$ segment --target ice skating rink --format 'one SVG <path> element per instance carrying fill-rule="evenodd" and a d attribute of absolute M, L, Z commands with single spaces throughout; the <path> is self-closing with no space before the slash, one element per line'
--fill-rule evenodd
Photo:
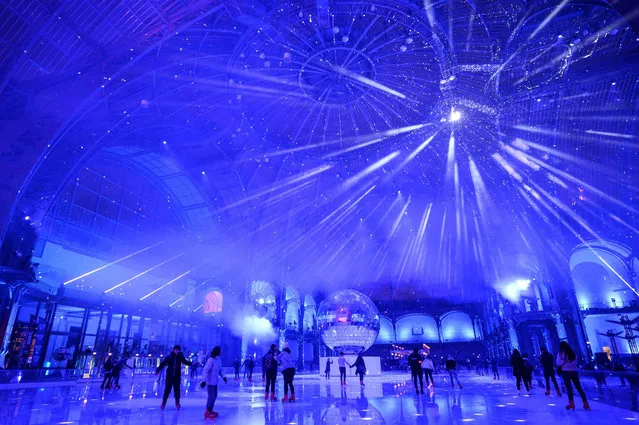
<path fill-rule="evenodd" d="M 459 424 L 464 423 L 487 424 L 542 424 L 581 425 L 586 423 L 615 424 L 631 423 L 639 420 L 639 414 L 596 401 L 596 394 L 590 394 L 592 411 L 584 411 L 578 403 L 576 411 L 565 411 L 566 397 L 545 396 L 542 388 L 536 387 L 530 396 L 517 394 L 513 379 L 498 381 L 472 374 L 462 375 L 464 389 L 451 389 L 443 375 L 435 376 L 438 383 L 432 394 L 416 395 L 407 375 L 385 374 L 380 377 L 367 379 L 365 388 L 361 388 L 356 378 L 349 377 L 348 387 L 342 387 L 335 376 L 329 381 L 314 375 L 298 376 L 295 381 L 296 395 L 298 399 L 297 403 L 265 402 L 262 381 L 254 383 L 228 381 L 228 385 L 221 385 L 215 409 L 220 415 L 217 419 L 205 421 L 203 417 L 206 394 L 195 382 L 183 381 L 182 409 L 177 411 L 171 398 L 165 411 L 159 410 L 161 390 L 154 378 L 144 377 L 124 380 L 121 390 L 102 391 L 98 382 L 85 382 L 71 384 L 55 383 L 0 389 L 0 424 L 31 425 L 182 425 L 215 422 L 219 424 L 259 425 L 266 424 L 308 425 L 325 424 Z M 281 376 L 278 380 L 278 398 L 283 397 Z"/>

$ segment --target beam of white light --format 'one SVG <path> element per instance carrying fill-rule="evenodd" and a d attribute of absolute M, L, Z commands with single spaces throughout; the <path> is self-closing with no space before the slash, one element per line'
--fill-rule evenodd
<path fill-rule="evenodd" d="M 296 175 L 286 179 L 280 183 L 275 185 L 272 187 L 245 198 L 241 200 L 225 206 L 216 210 L 216 213 L 230 209 L 260 197 L 264 195 L 278 190 L 286 186 L 297 183 L 331 169 L 333 166 L 329 164 L 314 168 L 308 171 L 305 171 Z M 302 185 L 300 186 L 304 187 L 306 186 Z"/>
<path fill-rule="evenodd" d="M 558 185 L 565 189 L 568 189 L 568 187 L 562 180 L 555 176 L 551 173 L 547 173 L 548 179 Z"/>
<path fill-rule="evenodd" d="M 348 138 L 341 138 L 320 143 L 306 145 L 267 153 L 261 156 L 260 158 L 264 158 L 284 155 L 292 153 L 324 147 L 339 144 L 343 144 L 349 142 L 359 143 L 360 142 L 367 142 L 372 140 L 383 139 L 406 133 L 409 133 L 420 129 L 430 124 L 418 124 L 414 125 L 391 129 L 381 132 Z M 250 158 L 251 160 L 256 158 Z"/>
<path fill-rule="evenodd" d="M 492 201 L 488 192 L 486 188 L 485 183 L 482 176 L 473 159 L 470 156 L 468 159 L 470 172 L 475 194 L 476 200 L 480 215 L 485 222 L 486 215 L 488 208 L 492 205 Z"/>
<path fill-rule="evenodd" d="M 399 151 L 395 151 L 365 168 L 365 169 L 361 171 L 347 180 L 344 184 L 347 188 L 352 186 L 368 175 L 372 173 L 387 164 L 399 155 Z"/>
<path fill-rule="evenodd" d="M 427 19 L 431 28 L 433 28 L 436 26 L 436 22 L 434 10 L 430 0 L 424 0 L 423 3 L 425 12 L 426 12 Z"/>
<path fill-rule="evenodd" d="M 372 87 L 402 99 L 406 99 L 405 95 L 397 91 L 375 81 L 356 73 L 344 68 L 340 66 L 333 66 L 333 69 L 339 73 L 367 86 Z"/>
<path fill-rule="evenodd" d="M 611 196 L 599 189 L 557 168 L 552 166 L 541 160 L 530 155 L 522 153 L 527 156 L 530 160 L 538 164 L 542 167 L 561 177 L 587 189 L 596 194 L 602 198 L 636 213 L 639 212 L 637 209 Z"/>
<path fill-rule="evenodd" d="M 323 159 L 331 158 L 337 156 L 356 150 L 378 143 L 385 139 L 381 138 L 378 138 L 370 141 L 366 142 L 347 148 L 324 155 Z"/>
<path fill-rule="evenodd" d="M 161 286 L 142 297 L 138 300 L 142 301 L 146 299 L 154 294 L 167 287 L 176 281 L 180 279 L 189 274 L 192 270 L 191 268 L 190 270 L 189 270 L 173 279 Z"/>
<path fill-rule="evenodd" d="M 522 182 L 523 180 L 522 176 L 513 168 L 511 164 L 507 161 L 498 153 L 493 153 L 492 157 L 509 175 L 519 182 Z"/>
<path fill-rule="evenodd" d="M 396 218 L 389 234 L 389 239 L 393 237 L 396 233 L 405 214 L 411 201 L 410 195 L 407 201 L 402 208 L 400 212 Z"/>
<path fill-rule="evenodd" d="M 549 24 L 552 20 L 571 0 L 563 0 L 560 4 L 556 6 L 554 10 L 547 16 L 528 38 L 529 41 L 536 36 L 539 32 Z"/>
<path fill-rule="evenodd" d="M 602 239 L 587 223 L 570 208 L 557 198 L 551 195 L 538 185 L 531 181 L 531 183 L 534 187 L 556 206 L 574 220 L 597 240 L 601 241 Z M 602 257 L 598 253 L 585 239 L 564 220 L 546 204 L 546 208 L 550 210 L 556 218 L 559 218 L 562 223 L 566 227 L 595 255 L 598 259 L 634 293 L 639 297 L 639 292 L 628 282 Z"/>
<path fill-rule="evenodd" d="M 406 165 L 412 160 L 430 144 L 434 138 L 438 133 L 436 131 L 436 133 L 432 135 L 429 137 L 414 150 L 410 153 L 410 154 L 402 163 L 399 168 L 403 168 Z"/>
<path fill-rule="evenodd" d="M 607 132 L 592 130 L 587 130 L 586 133 L 589 134 L 605 136 L 612 137 L 616 137 L 628 139 L 633 139 L 637 138 L 634 135 L 630 134 L 617 133 Z"/>
<path fill-rule="evenodd" d="M 559 158 L 581 165 L 585 167 L 592 167 L 593 163 L 576 157 L 576 156 L 565 153 L 560 151 L 556 149 L 550 148 L 540 144 L 533 142 L 521 139 L 516 139 L 519 144 L 523 144 L 525 145 L 547 153 Z M 523 151 L 525 149 L 519 149 Z"/>
<path fill-rule="evenodd" d="M 165 242 L 164 240 L 160 242 L 156 243 L 133 253 L 119 259 L 115 261 L 104 265 L 95 269 L 63 283 L 64 286 L 68 284 L 76 281 L 93 274 L 132 257 L 155 247 Z"/>
<path fill-rule="evenodd" d="M 455 159 L 455 139 L 454 132 L 451 133 L 449 140 L 448 152 L 447 159 L 447 180 L 451 180 L 449 179 L 452 178 L 454 169 Z"/>
<path fill-rule="evenodd" d="M 327 216 L 318 223 L 319 226 L 331 219 L 335 214 L 339 213 L 342 209 L 346 208 L 346 210 L 351 209 L 364 199 L 367 195 L 375 189 L 376 185 L 372 185 L 366 192 L 353 202 L 349 199 L 333 211 Z"/>
<path fill-rule="evenodd" d="M 504 150 L 513 157 L 518 160 L 525 165 L 534 170 L 537 171 L 541 168 L 538 164 L 529 160 L 526 154 L 515 148 L 511 146 L 502 143 L 501 146 L 503 150 Z"/>
<path fill-rule="evenodd" d="M 416 269 L 418 272 L 423 270 L 424 263 L 426 262 L 425 247 L 424 241 L 432 208 L 432 202 L 425 209 L 421 219 L 419 228 L 418 229 L 416 245 L 416 259 L 417 257 Z"/>
<path fill-rule="evenodd" d="M 625 227 L 637 234 L 639 235 L 639 229 L 636 228 L 632 226 L 617 216 L 613 214 L 610 214 L 610 217 L 615 221 L 621 224 Z"/>
<path fill-rule="evenodd" d="M 201 309 L 204 305 L 205 304 L 202 304 L 199 306 L 195 309 L 194 308 L 194 312 L 196 312 Z"/>
<path fill-rule="evenodd" d="M 178 254 L 140 273 L 114 286 L 104 291 L 105 295 L 106 294 L 132 281 L 170 262 L 182 256 L 186 253 L 186 250 Z"/>
<path fill-rule="evenodd" d="M 169 307 L 172 307 L 179 302 L 183 300 L 189 295 L 193 293 L 198 289 L 208 283 L 210 282 L 206 281 L 195 287 L 194 287 L 186 292 L 185 294 L 181 296 L 173 302 L 169 304 Z"/>

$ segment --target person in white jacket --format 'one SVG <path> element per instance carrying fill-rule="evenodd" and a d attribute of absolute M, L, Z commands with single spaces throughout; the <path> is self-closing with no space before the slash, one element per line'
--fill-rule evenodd
<path fill-rule="evenodd" d="M 434 365 L 433 361 L 429 353 L 424 353 L 424 358 L 421 364 L 421 368 L 422 368 L 426 383 L 427 386 L 435 386 L 433 377 Z"/>
<path fill-rule="evenodd" d="M 575 410 L 573 384 L 581 397 L 583 402 L 583 406 L 585 410 L 591 410 L 585 394 L 582 388 L 579 377 L 577 356 L 566 341 L 561 341 L 559 345 L 559 351 L 556 362 L 558 371 L 561 373 L 567 392 L 569 403 L 566 407 L 567 410 Z"/>
<path fill-rule="evenodd" d="M 276 356 L 277 361 L 279 362 L 284 380 L 284 397 L 281 402 L 295 402 L 295 397 L 293 384 L 293 380 L 295 373 L 295 364 L 292 358 L 290 348 L 285 347 L 280 354 Z M 291 395 L 289 399 L 288 395 L 289 387 Z"/>
<path fill-rule="evenodd" d="M 201 388 L 207 388 L 208 396 L 206 405 L 205 418 L 216 418 L 219 414 L 213 410 L 217 396 L 219 379 L 221 377 L 226 384 L 227 379 L 224 375 L 220 357 L 221 351 L 220 347 L 216 346 L 212 351 L 211 356 L 207 361 L 202 372 L 202 377 Z"/>

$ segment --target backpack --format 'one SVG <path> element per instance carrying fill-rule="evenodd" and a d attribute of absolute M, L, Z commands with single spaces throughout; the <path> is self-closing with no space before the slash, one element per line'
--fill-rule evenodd
<path fill-rule="evenodd" d="M 264 362 L 266 370 L 276 370 L 277 368 L 277 363 L 273 352 L 269 351 L 265 356 L 265 360 Z"/>

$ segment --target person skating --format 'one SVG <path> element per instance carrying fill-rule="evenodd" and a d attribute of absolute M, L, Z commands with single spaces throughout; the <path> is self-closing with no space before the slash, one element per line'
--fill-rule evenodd
<path fill-rule="evenodd" d="M 261 361 L 262 377 L 262 381 L 263 383 L 266 382 L 266 365 L 265 367 L 266 354 L 262 357 Z"/>
<path fill-rule="evenodd" d="M 264 357 L 263 362 L 265 374 L 266 381 L 265 394 L 265 400 L 269 400 L 269 396 L 271 401 L 276 401 L 275 392 L 275 384 L 277 376 L 277 369 L 278 365 L 277 362 L 276 357 L 279 353 L 275 344 L 272 344 L 269 350 Z"/>
<path fill-rule="evenodd" d="M 445 363 L 446 370 L 449 374 L 451 382 L 451 388 L 454 388 L 455 386 L 454 382 L 456 381 L 459 388 L 461 389 L 463 388 L 458 378 L 457 363 L 454 359 L 452 355 L 449 355 Z"/>
<path fill-rule="evenodd" d="M 227 383 L 227 379 L 224 375 L 220 357 L 221 351 L 220 347 L 216 346 L 212 351 L 209 359 L 207 360 L 202 373 L 202 377 L 201 388 L 207 388 L 207 398 L 205 416 L 204 414 L 205 419 L 210 418 L 216 418 L 219 414 L 213 410 L 216 399 L 217 399 L 219 378 L 221 377 L 225 383 Z"/>
<path fill-rule="evenodd" d="M 499 380 L 500 378 L 499 371 L 499 367 L 497 358 L 493 357 L 491 361 L 491 365 L 492 369 L 493 377 L 494 380 Z"/>
<path fill-rule="evenodd" d="M 356 375 L 358 375 L 360 379 L 360 384 L 361 386 L 365 386 L 364 381 L 364 374 L 365 376 L 367 370 L 366 367 L 365 362 L 361 353 L 358 353 L 357 356 L 356 361 L 349 367 L 351 368 L 356 367 L 355 371 Z"/>
<path fill-rule="evenodd" d="M 574 394 L 572 386 L 574 384 L 575 388 L 581 396 L 583 403 L 584 410 L 591 410 L 585 394 L 581 386 L 577 365 L 578 361 L 576 355 L 566 341 L 561 341 L 559 347 L 559 352 L 557 358 L 557 367 L 560 372 L 565 384 L 569 402 L 565 409 L 571 410 L 575 410 L 574 399 Z"/>
<path fill-rule="evenodd" d="M 330 381 L 331 365 L 333 362 L 333 360 L 329 358 L 326 359 L 325 372 L 325 378 Z"/>
<path fill-rule="evenodd" d="M 526 384 L 526 387 L 531 391 L 533 387 L 532 383 L 533 373 L 534 368 L 533 367 L 531 362 L 530 361 L 528 354 L 523 354 L 522 357 L 524 364 L 523 375 L 523 379 Z"/>
<path fill-rule="evenodd" d="M 234 371 L 234 380 L 237 381 L 240 379 L 240 369 L 242 364 L 241 359 L 237 358 L 233 363 Z"/>
<path fill-rule="evenodd" d="M 280 354 L 276 355 L 276 359 L 280 364 L 284 381 L 284 397 L 281 402 L 295 402 L 295 398 L 293 382 L 294 377 L 295 373 L 295 364 L 292 358 L 290 348 L 285 347 Z M 290 399 L 288 395 L 289 389 L 291 394 Z"/>
<path fill-rule="evenodd" d="M 252 356 L 249 356 L 247 360 L 245 362 L 245 367 L 248 373 L 248 382 L 252 382 L 253 371 L 255 366 L 255 362 Z"/>
<path fill-rule="evenodd" d="M 192 363 L 184 357 L 181 351 L 181 347 L 179 345 L 175 345 L 171 353 L 163 359 L 155 373 L 157 375 L 166 367 L 165 389 L 161 406 L 162 411 L 166 407 L 166 403 L 171 392 L 173 390 L 177 410 L 181 408 L 180 401 L 181 371 L 183 365 L 190 366 Z"/>
<path fill-rule="evenodd" d="M 104 378 L 100 387 L 102 389 L 111 389 L 112 381 L 112 373 L 113 365 L 114 365 L 112 357 L 109 355 L 106 359 L 104 364 L 103 367 Z"/>
<path fill-rule="evenodd" d="M 112 369 L 113 385 L 114 389 L 120 389 L 119 381 L 123 368 L 126 367 L 132 370 L 134 369 L 128 365 L 124 359 L 118 359 L 120 360 L 116 360 L 114 364 Z"/>
<path fill-rule="evenodd" d="M 414 348 L 412 353 L 408 356 L 407 360 L 410 368 L 412 380 L 417 394 L 424 394 L 424 388 L 422 366 L 423 359 L 419 352 L 418 348 Z M 418 379 L 420 385 L 418 388 Z"/>
<path fill-rule="evenodd" d="M 545 381 L 545 387 L 546 391 L 545 393 L 548 397 L 550 394 L 550 382 L 552 379 L 557 395 L 561 397 L 561 391 L 555 376 L 555 360 L 553 356 L 549 353 L 545 347 L 541 347 L 541 353 L 540 360 L 543 370 Z"/>
<path fill-rule="evenodd" d="M 424 376 L 425 381 L 427 386 L 431 386 L 435 387 L 433 375 L 434 369 L 434 364 L 432 359 L 429 354 L 425 354 L 421 365 Z M 430 385 L 429 383 L 430 380 Z"/>
<path fill-rule="evenodd" d="M 351 366 L 346 360 L 343 352 L 340 352 L 338 359 L 338 365 L 340 373 L 340 384 L 345 386 L 346 385 L 346 365 Z"/>
<path fill-rule="evenodd" d="M 525 387 L 528 392 L 530 391 L 527 381 L 524 379 L 524 369 L 525 367 L 523 358 L 518 350 L 514 349 L 510 359 L 510 363 L 512 367 L 513 371 L 513 375 L 516 379 L 516 384 L 519 394 L 521 394 L 521 385 L 523 379 Z"/>

